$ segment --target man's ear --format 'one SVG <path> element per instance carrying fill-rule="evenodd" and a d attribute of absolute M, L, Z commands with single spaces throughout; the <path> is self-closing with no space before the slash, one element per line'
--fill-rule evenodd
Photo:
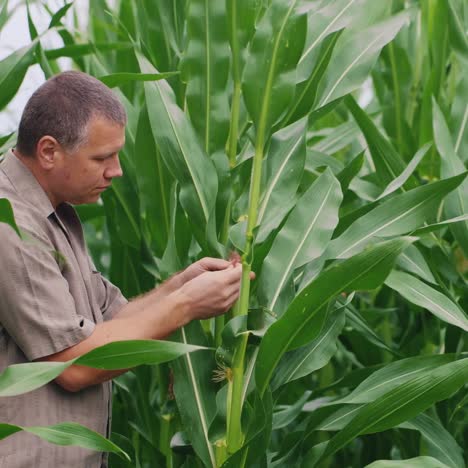
<path fill-rule="evenodd" d="M 36 157 L 38 162 L 43 169 L 48 170 L 52 169 L 55 165 L 60 157 L 62 156 L 63 150 L 61 146 L 57 140 L 53 137 L 48 135 L 44 135 L 38 142 L 36 146 Z"/>

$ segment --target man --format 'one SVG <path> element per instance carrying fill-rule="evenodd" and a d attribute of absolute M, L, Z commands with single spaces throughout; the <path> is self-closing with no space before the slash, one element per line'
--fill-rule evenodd
<path fill-rule="evenodd" d="M 7 197 L 13 205 L 16 222 L 28 238 L 22 241 L 9 226 L 0 222 L 0 370 L 13 364 L 31 361 L 66 361 L 112 341 L 136 339 L 162 339 L 192 320 L 213 317 L 229 309 L 239 296 L 241 268 L 221 259 L 203 258 L 146 295 L 127 302 L 118 289 L 96 271 L 87 253 L 80 222 L 71 204 L 95 203 L 103 191 L 111 185 L 113 178 L 122 176 L 118 152 L 124 146 L 126 115 L 121 104 L 112 92 L 98 80 L 79 72 L 66 72 L 49 79 L 30 98 L 21 117 L 16 148 L 7 153 L 0 167 L 0 197 Z M 66 421 L 77 422 L 105 435 L 109 433 L 110 380 L 125 371 L 107 371 L 72 365 L 51 384 L 25 395 L 0 399 L 0 422 L 23 425 L 49 425 Z M 100 453 L 78 448 L 54 446 L 26 433 L 18 433 L 0 442 L 0 466 L 11 468 L 79 467 L 96 468 L 107 466 L 106 457 Z"/>

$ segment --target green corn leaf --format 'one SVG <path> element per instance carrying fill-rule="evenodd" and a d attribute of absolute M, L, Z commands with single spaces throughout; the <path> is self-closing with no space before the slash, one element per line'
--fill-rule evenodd
<path fill-rule="evenodd" d="M 341 35 L 334 49 L 328 68 L 320 82 L 314 106 L 315 110 L 322 108 L 333 101 L 352 92 L 363 83 L 376 60 L 382 48 L 395 37 L 400 30 L 408 21 L 408 16 L 405 12 L 371 27 L 360 31 L 354 31 Z"/>
<path fill-rule="evenodd" d="M 273 0 L 257 26 L 256 31 L 251 43 L 242 81 L 242 89 L 246 106 L 255 126 L 259 129 L 263 127 L 267 129 L 279 119 L 290 102 L 294 94 L 295 84 L 295 67 L 301 55 L 305 40 L 307 21 L 306 14 L 298 10 L 298 0 Z"/>
<path fill-rule="evenodd" d="M 397 425 L 417 415 L 429 407 L 434 403 L 448 398 L 467 382 L 468 376 L 468 359 L 465 358 L 439 367 L 407 381 L 370 403 L 366 404 L 350 422 L 338 433 L 331 439 L 321 459 L 333 454 L 361 434 L 380 432 Z"/>
<path fill-rule="evenodd" d="M 412 174 L 420 162 L 427 153 L 430 148 L 431 144 L 427 144 L 420 148 L 408 164 L 404 171 L 387 186 L 377 200 L 381 199 L 389 195 L 397 190 L 402 187 Z"/>
<path fill-rule="evenodd" d="M 437 459 L 432 457 L 426 456 L 422 456 L 409 459 L 399 460 L 379 460 L 365 466 L 365 468 L 449 468 L 449 467 Z"/>
<path fill-rule="evenodd" d="M 194 229 L 197 239 L 202 246 L 208 244 L 212 251 L 217 252 L 218 248 L 215 236 L 213 219 L 218 185 L 216 169 L 199 145 L 193 128 L 181 109 L 176 105 L 173 91 L 165 81 L 161 81 L 144 83 L 150 122 L 154 138 L 163 159 L 171 174 L 180 183 L 180 201 Z M 138 58 L 141 70 L 145 73 L 157 73 L 154 67 L 143 57 L 139 54 Z"/>
<path fill-rule="evenodd" d="M 366 321 L 355 307 L 352 306 L 352 304 L 348 304 L 345 309 L 347 326 L 350 327 L 366 339 L 370 343 L 393 354 L 396 354 L 394 350 L 387 345 L 383 340 L 372 328 Z M 400 254 L 399 259 L 402 254 Z"/>
<path fill-rule="evenodd" d="M 30 45 L 22 48 L 12 53 L 4 59 L 0 61 L 0 89 L 2 90 L 0 94 L 0 111 L 11 101 L 18 91 L 29 68 L 35 61 L 34 53 L 36 45 L 36 40 Z"/>
<path fill-rule="evenodd" d="M 393 182 L 400 174 L 404 173 L 406 166 L 405 162 L 388 141 L 381 133 L 367 114 L 363 111 L 352 97 L 348 96 L 345 100 L 347 106 L 360 128 L 367 142 L 372 159 L 376 169 L 376 174 L 382 185 L 387 185 Z"/>
<path fill-rule="evenodd" d="M 465 464 L 463 458 L 463 450 L 457 443 L 454 437 L 435 419 L 425 414 L 421 414 L 410 421 L 400 424 L 398 427 L 418 430 L 428 445 L 428 454 L 433 456 L 445 463 L 448 467 L 455 468 L 464 468 Z"/>
<path fill-rule="evenodd" d="M 256 367 L 256 377 L 257 387 L 262 394 L 265 390 L 280 359 L 286 351 L 299 347 L 313 340 L 318 334 L 324 321 L 327 304 L 341 292 L 365 289 L 373 289 L 377 287 L 383 282 L 390 271 L 396 258 L 415 239 L 409 238 L 403 238 L 374 245 L 363 252 L 343 262 L 336 263 L 322 273 L 306 287 L 299 294 L 282 317 L 269 328 L 262 341 Z"/>
<path fill-rule="evenodd" d="M 258 229 L 255 241 L 259 243 L 263 242 L 270 233 L 277 228 L 294 204 L 297 190 L 299 186 L 304 167 L 306 151 L 305 144 L 305 136 L 306 120 L 303 119 L 275 133 L 272 138 L 267 159 L 265 163 L 265 182 L 260 202 L 257 221 Z"/>
<path fill-rule="evenodd" d="M 457 304 L 444 295 L 415 277 L 407 273 L 397 271 L 393 271 L 386 280 L 385 284 L 396 291 L 409 301 L 424 308 L 442 320 L 458 327 L 468 332 L 468 318 L 463 312 Z"/>
<path fill-rule="evenodd" d="M 165 73 L 151 73 L 147 74 L 139 73 L 116 73 L 99 77 L 99 80 L 106 84 L 109 88 L 119 87 L 127 83 L 138 81 L 155 81 L 163 79 L 166 79 L 179 74 L 179 72 L 167 72 Z"/>
<path fill-rule="evenodd" d="M 398 258 L 397 261 L 397 265 L 407 271 L 407 272 L 415 274 L 426 281 L 430 283 L 436 284 L 436 281 L 424 257 L 416 246 L 413 245 L 407 248 Z"/>
<path fill-rule="evenodd" d="M 364 152 L 360 152 L 341 172 L 337 174 L 337 178 L 341 185 L 343 193 L 347 190 L 350 184 L 360 171 L 363 165 L 364 161 Z"/>
<path fill-rule="evenodd" d="M 466 170 L 465 166 L 462 161 L 455 152 L 450 133 L 445 121 L 444 117 L 436 101 L 433 99 L 433 111 L 434 137 L 437 148 L 441 156 L 441 178 L 447 178 L 462 173 Z M 468 181 L 464 181 L 454 192 L 447 196 L 444 205 L 444 210 L 446 217 L 451 218 L 468 214 Z M 466 257 L 468 257 L 468 220 L 461 223 L 457 223 L 450 226 L 451 231 L 462 249 Z"/>
<path fill-rule="evenodd" d="M 468 38 L 462 12 L 463 7 L 463 3 L 455 0 L 448 0 L 449 33 L 451 44 L 453 49 L 466 64 L 468 64 Z"/>
<path fill-rule="evenodd" d="M 97 348 L 82 356 L 66 362 L 41 362 L 18 364 L 7 367 L 0 375 L 0 397 L 17 395 L 31 391 L 53 380 L 67 368 L 74 364 L 78 364 L 96 368 L 111 370 L 129 368 L 144 364 L 156 364 L 170 361 L 187 353 L 202 349 L 201 347 L 187 344 L 152 340 L 131 340 L 110 343 L 101 347 Z"/>
<path fill-rule="evenodd" d="M 130 461 L 128 454 L 115 444 L 98 433 L 76 423 L 68 422 L 70 423 L 62 423 L 50 426 L 34 426 L 24 427 L 7 424 L 0 424 L 0 439 L 3 439 L 17 432 L 24 431 L 35 435 L 46 441 L 57 445 L 66 446 L 77 446 L 96 451 L 115 453 L 124 458 Z"/>
<path fill-rule="evenodd" d="M 78 44 L 67 45 L 61 48 L 45 50 L 45 55 L 48 60 L 54 60 L 63 57 L 69 57 L 75 59 L 88 55 L 94 54 L 97 52 L 107 52 L 132 49 L 133 45 L 128 42 L 100 43 L 96 43 Z"/>
<path fill-rule="evenodd" d="M 329 249 L 329 258 L 345 258 L 357 252 L 375 236 L 381 237 L 399 235 L 411 232 L 422 226 L 428 217 L 432 215 L 443 198 L 462 183 L 466 177 L 466 173 L 457 176 L 419 187 L 391 198 L 354 221 L 348 229 L 336 239 L 331 242 Z"/>
<path fill-rule="evenodd" d="M 357 139 L 359 132 L 359 127 L 351 120 L 334 127 L 323 130 L 319 133 L 308 133 L 308 148 L 328 155 L 332 155 L 351 144 Z M 319 141 L 315 142 L 310 139 L 315 136 L 319 137 L 324 136 Z"/>
<path fill-rule="evenodd" d="M 330 170 L 326 170 L 311 186 L 298 201 L 285 224 L 277 236 L 265 260 L 259 280 L 259 298 L 267 308 L 280 314 L 286 304 L 280 304 L 278 300 L 282 291 L 291 280 L 295 269 L 319 257 L 325 249 L 330 239 L 338 221 L 338 211 L 342 198 L 340 185 Z"/>
<path fill-rule="evenodd" d="M 214 384 L 212 378 L 212 372 L 214 368 L 213 356 L 205 353 L 198 356 L 187 356 L 178 360 L 173 363 L 174 377 L 174 390 L 184 426 L 194 449 L 206 466 L 217 468 L 214 448 L 209 440 L 208 431 L 216 413 L 216 396 Z M 193 322 L 182 328 L 178 333 L 179 340 L 184 344 L 197 342 L 203 345 L 207 342 L 199 322 Z"/>
<path fill-rule="evenodd" d="M 468 93 L 468 73 L 466 73 L 468 66 L 463 67 L 463 76 L 459 84 L 456 89 L 456 93 L 453 102 L 451 112 L 452 122 L 450 126 L 452 133 L 455 153 L 466 162 L 468 159 L 468 104 L 466 101 L 466 96 Z"/>
<path fill-rule="evenodd" d="M 337 348 L 337 339 L 343 328 L 345 323 L 345 315 L 343 309 L 339 309 L 331 314 L 320 333 L 310 344 L 295 350 L 287 352 L 283 357 L 279 363 L 272 380 L 272 389 L 275 390 L 282 385 L 310 374 L 326 365 L 335 353 Z"/>
<path fill-rule="evenodd" d="M 152 245 L 156 253 L 161 256 L 166 246 L 170 230 L 170 190 L 173 183 L 173 179 L 166 166 L 156 146 L 152 135 L 150 122 L 147 110 L 145 105 L 141 111 L 136 134 L 134 159 L 136 168 L 135 174 L 140 196 L 140 210 L 152 237 L 155 241 Z"/>
<path fill-rule="evenodd" d="M 226 6 L 224 1 L 215 2 L 208 0 L 193 0 L 188 4 L 187 21 L 187 49 L 180 64 L 183 81 L 187 83 L 186 93 L 187 109 L 205 152 L 210 155 L 219 150 L 224 149 L 229 131 L 229 109 L 227 89 L 227 83 L 229 75 L 229 54 L 228 31 L 226 15 Z"/>
<path fill-rule="evenodd" d="M 49 24 L 48 29 L 50 29 L 56 26 L 60 25 L 62 19 L 66 14 L 70 8 L 73 4 L 73 2 L 71 2 L 66 4 L 62 7 L 55 13 L 52 16 Z"/>
<path fill-rule="evenodd" d="M 373 401 L 413 378 L 417 376 L 422 375 L 428 371 L 439 367 L 454 361 L 454 356 L 449 354 L 441 354 L 443 355 L 423 356 L 418 356 L 399 360 L 391 363 L 373 373 L 347 396 L 332 402 L 333 406 L 341 403 L 351 404 L 368 403 Z"/>
<path fill-rule="evenodd" d="M 346 27 L 351 24 L 355 16 L 359 13 L 359 9 L 363 7 L 363 0 L 334 0 L 320 5 L 318 10 L 312 7 L 308 13 L 307 38 L 303 53 L 298 63 L 298 81 L 301 82 L 307 80 L 317 66 L 317 52 L 320 46 L 329 35 Z"/>
<path fill-rule="evenodd" d="M 4 198 L 0 198 L 0 221 L 9 225 L 15 230 L 17 234 L 21 237 L 20 231 L 15 221 L 13 210 L 11 205 L 8 199 Z"/>

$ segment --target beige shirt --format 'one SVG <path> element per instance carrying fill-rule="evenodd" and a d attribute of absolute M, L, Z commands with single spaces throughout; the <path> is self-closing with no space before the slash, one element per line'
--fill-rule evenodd
<path fill-rule="evenodd" d="M 80 342 L 92 333 L 96 324 L 112 318 L 126 300 L 118 289 L 97 272 L 87 252 L 79 218 L 71 205 L 63 203 L 54 210 L 46 194 L 28 168 L 10 151 L 0 165 L 0 198 L 8 198 L 12 205 L 16 221 L 25 238 L 21 240 L 9 225 L 0 222 L 0 372 L 10 365 L 34 360 L 63 350 Z M 26 426 L 49 425 L 64 422 L 77 422 L 104 435 L 108 435 L 110 420 L 111 382 L 93 386 L 76 393 L 67 392 L 53 381 L 47 385 L 32 392 L 14 397 L 0 398 L 0 422 Z M 47 443 L 35 436 L 21 432 L 0 441 L 0 468 L 53 468 L 57 467 L 78 468 L 98 468 L 107 466 L 106 456 L 101 453 L 74 447 L 63 447 Z"/>

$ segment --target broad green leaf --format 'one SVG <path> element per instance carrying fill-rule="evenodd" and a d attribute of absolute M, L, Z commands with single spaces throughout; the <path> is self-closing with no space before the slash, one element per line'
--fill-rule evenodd
<path fill-rule="evenodd" d="M 331 238 L 334 229 L 338 221 L 338 211 L 342 198 L 340 185 L 330 170 L 326 170 L 310 187 L 301 197 L 274 241 L 269 253 L 264 262 L 259 280 L 259 295 L 262 302 L 267 308 L 281 314 L 287 304 L 279 304 L 278 300 L 282 291 L 291 280 L 295 269 L 317 258 L 322 254 Z"/>
<path fill-rule="evenodd" d="M 52 60 L 64 57 L 69 57 L 74 59 L 93 54 L 97 52 L 107 52 L 132 49 L 133 45 L 127 42 L 118 42 L 114 43 L 96 43 L 78 44 L 68 45 L 60 48 L 45 50 L 45 55 L 47 59 Z"/>
<path fill-rule="evenodd" d="M 141 111 L 136 134 L 134 159 L 136 169 L 135 173 L 141 202 L 140 209 L 141 216 L 147 225 L 153 241 L 152 246 L 156 254 L 161 256 L 166 246 L 170 229 L 170 214 L 169 210 L 170 200 L 170 191 L 173 180 L 155 144 L 151 130 L 150 119 L 145 105 Z"/>
<path fill-rule="evenodd" d="M 401 460 L 379 460 L 365 466 L 365 468 L 449 468 L 449 467 L 437 459 L 432 457 L 424 456 L 414 458 Z"/>
<path fill-rule="evenodd" d="M 386 280 L 385 284 L 396 291 L 409 301 L 424 308 L 432 313 L 441 320 L 456 326 L 468 332 L 468 318 L 458 305 L 451 300 L 446 296 L 430 286 L 413 276 L 403 272 L 393 271 Z"/>
<path fill-rule="evenodd" d="M 229 53 L 228 32 L 226 14 L 226 6 L 224 1 L 193 0 L 188 3 L 187 18 L 187 47 L 180 65 L 183 81 L 187 83 L 186 94 L 187 110 L 205 152 L 210 155 L 219 150 L 224 149 L 229 131 L 229 109 L 227 89 L 227 83 L 229 75 Z"/>
<path fill-rule="evenodd" d="M 407 271 L 411 273 L 415 274 L 426 281 L 431 283 L 436 284 L 436 281 L 424 257 L 421 253 L 416 246 L 413 245 L 408 247 L 397 259 L 397 265 Z"/>
<path fill-rule="evenodd" d="M 66 4 L 62 7 L 55 13 L 52 16 L 49 24 L 48 29 L 50 29 L 60 24 L 62 19 L 66 14 L 70 8 L 73 4 L 73 2 L 71 2 Z"/>
<path fill-rule="evenodd" d="M 350 184 L 360 171 L 363 165 L 364 161 L 364 152 L 360 152 L 341 172 L 337 174 L 337 179 L 339 180 L 343 193 L 347 190 Z"/>
<path fill-rule="evenodd" d="M 36 44 L 36 40 L 30 45 L 22 48 L 12 53 L 4 59 L 0 61 L 0 89 L 2 90 L 0 94 L 0 110 L 2 110 L 14 97 L 19 89 L 29 67 L 35 62 L 34 53 Z"/>
<path fill-rule="evenodd" d="M 255 31 L 255 24 L 258 12 L 261 5 L 261 0 L 226 0 L 226 8 L 228 35 L 231 49 L 232 61 L 232 72 L 234 81 L 239 82 L 245 63 L 247 46 L 251 39 Z"/>
<path fill-rule="evenodd" d="M 447 227 L 449 227 L 454 224 L 459 223 L 466 223 L 468 219 L 468 214 L 464 214 L 453 218 L 441 221 L 437 223 L 430 224 L 420 228 L 416 229 L 412 234 L 417 236 L 432 232 Z"/>
<path fill-rule="evenodd" d="M 318 10 L 312 8 L 308 14 L 307 36 L 304 51 L 298 63 L 298 82 L 306 81 L 316 67 L 317 55 L 317 50 L 327 36 L 348 26 L 359 11 L 363 6 L 363 0 L 333 0 L 330 2 L 324 2 Z"/>
<path fill-rule="evenodd" d="M 334 49 L 330 64 L 319 85 L 315 102 L 314 109 L 319 109 L 339 98 L 354 91 L 364 82 L 376 60 L 382 48 L 395 37 L 400 30 L 408 21 L 408 16 L 406 12 L 366 29 L 349 32 L 341 35 Z"/>
<path fill-rule="evenodd" d="M 344 168 L 343 163 L 337 159 L 326 154 L 317 152 L 318 151 L 308 149 L 306 156 L 305 168 L 307 172 L 318 175 L 318 171 L 315 170 L 320 167 L 328 167 L 336 175 L 341 172 Z"/>
<path fill-rule="evenodd" d="M 342 234 L 336 239 L 331 242 L 329 250 L 329 258 L 345 258 L 357 252 L 371 240 L 375 237 L 393 236 L 408 233 L 422 226 L 428 217 L 432 215 L 443 198 L 462 183 L 467 174 L 462 174 L 457 176 L 413 189 L 405 193 L 394 196 L 384 202 L 359 218 Z"/>
<path fill-rule="evenodd" d="M 344 326 L 345 320 L 344 309 L 339 309 L 331 314 L 320 333 L 312 342 L 305 346 L 295 350 L 287 352 L 280 361 L 272 379 L 272 389 L 275 390 L 284 384 L 310 374 L 326 365 L 335 353 L 337 348 L 337 339 Z"/>
<path fill-rule="evenodd" d="M 354 141 L 358 139 L 359 129 L 353 120 L 348 121 L 335 127 L 322 130 L 319 132 L 309 132 L 307 136 L 308 142 L 308 148 L 312 150 L 330 155 L 332 155 L 351 144 Z M 310 141 L 314 137 L 323 137 L 317 142 Z"/>
<path fill-rule="evenodd" d="M 0 30 L 3 28 L 8 21 L 11 16 L 11 11 L 9 14 L 8 9 L 8 0 L 5 0 L 0 11 Z"/>
<path fill-rule="evenodd" d="M 457 2 L 454 0 L 448 0 L 449 35 L 450 37 L 452 48 L 467 65 L 468 63 L 468 37 L 462 14 L 463 3 Z"/>
<path fill-rule="evenodd" d="M 421 160 L 427 153 L 430 148 L 431 144 L 426 144 L 420 149 L 418 151 L 411 160 L 403 172 L 389 184 L 387 186 L 382 193 L 378 198 L 379 199 L 383 198 L 394 192 L 403 186 L 412 174 Z"/>
<path fill-rule="evenodd" d="M 273 230 L 277 228 L 294 204 L 297 190 L 303 173 L 306 153 L 305 136 L 306 120 L 303 119 L 278 131 L 272 137 L 268 154 L 265 164 L 265 183 L 259 206 L 257 222 L 258 230 L 255 239 L 257 243 L 263 242 Z"/>
<path fill-rule="evenodd" d="M 385 350 L 395 355 L 395 351 L 388 346 L 376 333 L 372 328 L 366 321 L 359 312 L 352 304 L 348 304 L 345 309 L 346 317 L 347 328 L 350 327 L 356 332 L 358 333 L 369 342 L 380 348 Z"/>
<path fill-rule="evenodd" d="M 118 87 L 122 85 L 130 82 L 141 81 L 155 81 L 163 79 L 166 79 L 179 74 L 179 72 L 167 72 L 165 73 L 150 73 L 146 74 L 142 73 L 116 73 L 99 77 L 99 80 L 111 88 Z"/>
<path fill-rule="evenodd" d="M 347 106 L 360 128 L 367 142 L 372 159 L 376 169 L 376 174 L 382 185 L 382 186 L 390 184 L 401 174 L 403 174 L 406 168 L 406 164 L 387 139 L 383 136 L 374 123 L 350 95 L 344 100 Z"/>
<path fill-rule="evenodd" d="M 331 439 L 321 459 L 333 454 L 361 434 L 380 432 L 395 426 L 419 414 L 436 402 L 448 398 L 468 381 L 468 359 L 466 358 L 439 367 L 416 377 L 393 389 L 360 409 L 355 417 L 337 434 Z"/>
<path fill-rule="evenodd" d="M 459 84 L 456 89 L 456 93 L 453 102 L 451 111 L 452 117 L 449 127 L 451 131 L 454 144 L 454 150 L 464 162 L 468 160 L 468 104 L 466 100 L 466 96 L 468 93 L 468 73 L 466 72 L 468 69 L 468 65 L 463 68 L 463 76 Z"/>
<path fill-rule="evenodd" d="M 339 30 L 326 38 L 320 46 L 318 50 L 314 55 L 318 55 L 315 59 L 316 64 L 311 74 L 304 81 L 297 83 L 294 101 L 284 120 L 286 122 L 292 122 L 305 115 L 309 114 L 313 106 L 316 96 L 318 85 L 324 74 L 329 66 L 333 51 L 341 33 Z M 300 73 L 300 66 L 297 72 Z"/>
<path fill-rule="evenodd" d="M 72 364 L 68 362 L 63 363 L 55 362 L 38 362 L 34 363 L 19 364 L 8 366 L 0 375 L 0 397 L 12 396 L 28 392 L 40 387 L 53 380 Z"/>
<path fill-rule="evenodd" d="M 126 151 L 123 151 L 119 154 L 123 155 L 121 162 L 124 174 L 124 176 L 113 181 L 112 185 L 108 191 L 102 195 L 106 214 L 110 228 L 111 224 L 122 243 L 138 250 L 141 244 L 141 234 L 139 226 L 138 211 L 139 202 L 136 189 L 133 181 L 131 177 L 132 169 L 130 168 Z"/>
<path fill-rule="evenodd" d="M 421 414 L 410 421 L 400 424 L 398 427 L 418 430 L 428 445 L 427 454 L 435 457 L 445 463 L 448 467 L 455 468 L 464 468 L 465 464 L 463 458 L 463 450 L 457 443 L 454 437 L 435 419 L 425 414 Z"/>
<path fill-rule="evenodd" d="M 180 108 L 176 105 L 173 91 L 165 81 L 161 80 L 157 82 L 145 82 L 145 92 L 152 132 L 164 162 L 173 176 L 180 183 L 180 201 L 190 220 L 198 240 L 201 245 L 208 243 L 215 252 L 219 249 L 216 243 L 213 223 L 209 223 L 214 213 L 217 191 L 217 173 L 213 164 L 200 147 L 192 126 Z M 153 66 L 142 56 L 137 55 L 141 70 L 145 73 L 157 73 Z"/>
<path fill-rule="evenodd" d="M 326 317 L 326 305 L 343 291 L 349 291 L 376 288 L 383 282 L 390 271 L 396 258 L 415 239 L 409 238 L 402 238 L 374 245 L 363 252 L 343 262 L 336 262 L 321 274 L 299 293 L 283 316 L 269 328 L 262 341 L 256 367 L 256 377 L 257 387 L 261 393 L 265 392 L 276 366 L 285 352 L 301 346 L 313 340 L 318 334 Z"/>
<path fill-rule="evenodd" d="M 216 413 L 216 396 L 214 384 L 212 380 L 212 372 L 214 368 L 213 356 L 205 353 L 198 356 L 187 356 L 178 360 L 173 363 L 174 377 L 174 390 L 182 421 L 195 451 L 207 467 L 217 467 L 214 449 L 208 437 L 208 431 Z M 177 335 L 183 344 L 196 342 L 205 345 L 206 338 L 199 322 L 192 322 L 188 326 L 181 328 Z"/>
<path fill-rule="evenodd" d="M 1 137 L 0 140 L 0 155 L 1 155 L 5 154 L 8 150 L 14 148 L 17 139 L 17 135 L 16 132 L 13 132 L 9 134 Z"/>
<path fill-rule="evenodd" d="M 121 455 L 130 460 L 129 456 L 125 452 L 112 442 L 96 432 L 78 424 L 71 422 L 67 422 L 45 427 L 27 427 L 22 429 L 33 434 L 53 444 L 65 446 L 78 446 L 97 451 L 113 452 Z"/>
<path fill-rule="evenodd" d="M 373 401 L 413 378 L 423 374 L 430 370 L 434 369 L 454 361 L 454 355 L 442 354 L 441 355 L 425 356 L 418 356 L 399 360 L 389 364 L 372 374 L 347 396 L 332 402 L 332 405 L 345 403 L 350 404 L 368 403 Z"/>
<path fill-rule="evenodd" d="M 130 462 L 130 457 L 118 446 L 98 433 L 76 423 L 70 422 L 66 422 L 50 426 L 34 426 L 24 427 L 7 424 L 0 424 L 0 439 L 3 439 L 17 432 L 24 431 L 35 435 L 46 441 L 57 445 L 66 446 L 77 446 L 97 451 L 115 453 L 125 458 Z"/>
<path fill-rule="evenodd" d="M 281 117 L 294 95 L 295 81 L 295 68 L 303 49 L 306 33 L 307 19 L 305 14 L 298 9 L 299 0 L 273 0 L 257 26 L 255 34 L 250 45 L 249 53 L 244 70 L 242 88 L 245 104 L 257 130 L 265 131 Z"/>
<path fill-rule="evenodd" d="M 20 231 L 15 221 L 13 210 L 11 205 L 8 199 L 4 198 L 0 198 L 0 222 L 8 224 L 15 230 L 17 234 L 21 237 Z"/>
<path fill-rule="evenodd" d="M 124 369 L 144 364 L 157 364 L 170 361 L 191 352 L 203 349 L 202 347 L 183 343 L 178 343 L 169 341 L 149 340 L 130 340 L 126 341 L 119 341 L 113 342 L 95 349 L 73 361 L 73 363 L 95 368 L 111 370 L 118 369 Z"/>
<path fill-rule="evenodd" d="M 101 347 L 97 348 L 82 356 L 66 362 L 39 362 L 18 364 L 7 367 L 0 375 L 0 397 L 17 395 L 31 391 L 53 380 L 68 367 L 74 364 L 78 364 L 103 369 L 124 369 L 144 364 L 156 364 L 169 361 L 188 353 L 202 349 L 201 347 L 179 343 L 151 340 L 130 340 L 110 343 Z"/>
<path fill-rule="evenodd" d="M 307 390 L 302 397 L 298 398 L 294 404 L 281 409 L 273 414 L 273 429 L 276 430 L 285 427 L 295 420 L 299 415 L 302 410 L 302 408 L 310 396 L 312 392 Z"/>
<path fill-rule="evenodd" d="M 433 109 L 434 137 L 437 148 L 441 156 L 441 178 L 447 178 L 462 173 L 466 170 L 465 166 L 462 161 L 457 155 L 452 142 L 450 133 L 442 113 L 436 101 L 433 99 Z M 446 197 L 444 204 L 444 210 L 445 214 L 448 218 L 452 218 L 463 215 L 468 214 L 468 181 L 465 181 L 451 194 Z M 449 226 L 451 230 L 462 249 L 466 257 L 468 257 L 468 221 Z"/>

